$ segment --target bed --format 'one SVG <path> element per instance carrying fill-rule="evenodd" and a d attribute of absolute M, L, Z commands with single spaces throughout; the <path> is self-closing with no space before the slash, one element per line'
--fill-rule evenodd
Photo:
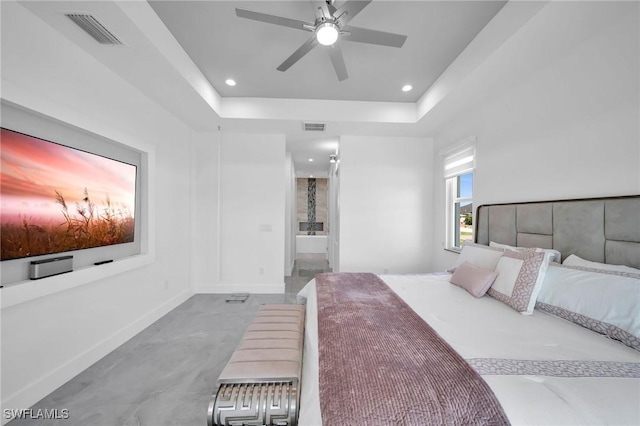
<path fill-rule="evenodd" d="M 464 246 L 460 257 L 448 272 L 421 275 L 321 274 L 306 285 L 297 297 L 307 306 L 299 419 L 299 425 L 368 424 L 510 424 L 575 425 L 597 424 L 640 425 L 640 220 L 640 196 L 592 199 L 480 206 L 477 215 L 476 242 Z M 419 332 L 426 327 L 456 353 L 424 357 L 425 348 L 437 345 L 430 334 L 421 346 L 412 347 L 414 325 Z M 438 370 L 465 371 L 460 382 L 434 372 Z M 445 358 L 462 358 L 464 366 L 445 367 Z M 370 348 L 360 355 L 362 344 L 368 338 Z M 396 362 L 407 354 L 411 362 Z M 422 407 L 433 403 L 446 409 Z M 473 375 L 482 380 L 466 382 Z M 473 399 L 486 393 L 486 400 Z M 343 351 L 342 358 L 333 353 Z M 392 324 L 397 315 L 399 324 Z"/>

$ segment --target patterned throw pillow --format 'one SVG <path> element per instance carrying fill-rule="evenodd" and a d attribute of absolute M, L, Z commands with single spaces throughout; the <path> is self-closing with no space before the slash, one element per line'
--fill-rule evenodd
<path fill-rule="evenodd" d="M 537 296 L 540 290 L 549 261 L 550 254 L 540 251 L 530 250 L 528 251 L 506 251 L 498 261 L 495 270 L 498 276 L 487 294 L 507 304 L 520 313 L 528 315 L 533 312 Z"/>
<path fill-rule="evenodd" d="M 519 251 L 523 251 L 532 250 L 532 249 L 546 252 L 551 254 L 550 261 L 560 263 L 561 261 L 561 254 L 558 250 L 552 249 L 539 248 L 517 247 L 512 246 L 491 241 L 489 245 L 490 247 L 499 248 L 506 250 Z"/>

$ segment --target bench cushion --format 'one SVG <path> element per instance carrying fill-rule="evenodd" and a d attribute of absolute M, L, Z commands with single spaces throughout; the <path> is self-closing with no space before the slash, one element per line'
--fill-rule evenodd
<path fill-rule="evenodd" d="M 302 348 L 304 336 L 304 305 L 261 305 L 253 321 L 247 329 L 238 347 L 223 370 L 218 380 L 219 384 L 228 383 L 255 383 L 286 380 L 298 382 L 301 374 L 302 358 Z"/>

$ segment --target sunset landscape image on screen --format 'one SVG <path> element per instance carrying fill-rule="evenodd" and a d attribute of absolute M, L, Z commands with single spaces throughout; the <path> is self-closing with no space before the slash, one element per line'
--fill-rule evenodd
<path fill-rule="evenodd" d="M 135 219 L 134 221 L 136 170 L 135 166 L 54 143 L 2 128 L 0 136 L 0 186 L 1 260 L 6 260 L 130 242 L 134 240 Z"/>

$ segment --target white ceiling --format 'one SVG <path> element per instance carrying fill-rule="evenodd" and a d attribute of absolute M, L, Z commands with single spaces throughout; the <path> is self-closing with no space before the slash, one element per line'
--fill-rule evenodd
<path fill-rule="evenodd" d="M 308 21 L 313 20 L 313 9 L 307 0 L 242 2 L 209 0 L 189 1 L 51 1 L 21 1 L 23 6 L 129 83 L 197 131 L 213 131 L 219 126 L 226 132 L 283 134 L 286 138 L 287 150 L 292 155 L 298 176 L 325 175 L 329 169 L 328 155 L 335 152 L 341 135 L 426 136 L 424 114 L 463 81 L 460 65 L 444 80 L 437 80 L 456 58 L 460 61 L 461 54 L 484 27 L 505 6 L 505 1 L 391 1 L 375 0 L 351 21 L 350 25 L 408 35 L 406 44 L 400 49 L 350 42 L 341 43 L 350 79 L 339 82 L 326 54 L 317 48 L 284 73 L 275 68 L 311 35 L 307 32 L 239 18 L 235 14 L 235 7 Z M 65 11 L 89 12 L 126 44 L 122 46 L 101 46 L 63 15 Z M 512 15 L 517 9 L 527 13 L 529 2 L 519 2 L 496 26 L 503 35 L 488 38 L 494 49 L 517 26 Z M 302 121 L 327 122 L 326 132 L 312 133 L 302 131 Z M 461 61 L 468 71 L 483 62 L 474 52 Z M 231 89 L 222 82 L 230 76 L 239 84 Z M 413 92 L 403 93 L 399 88 L 408 83 L 414 86 Z"/>
<path fill-rule="evenodd" d="M 506 2 L 499 1 L 373 1 L 350 21 L 349 25 L 406 35 L 407 39 L 402 48 L 396 48 L 344 41 L 349 37 L 339 39 L 349 75 L 347 80 L 339 82 L 326 52 L 329 47 L 318 46 L 284 73 L 275 69 L 311 36 L 309 32 L 236 17 L 236 8 L 311 22 L 316 18 L 310 1 L 172 1 L 162 0 L 149 3 L 186 52 L 222 97 L 242 97 L 343 100 L 386 102 L 415 102 L 449 65 Z M 237 80 L 236 87 L 229 87 L 224 82 L 228 77 Z M 406 84 L 413 84 L 414 90 L 405 93 L 400 89 Z M 337 7 L 345 2 L 339 0 Z"/>
<path fill-rule="evenodd" d="M 401 49 L 339 40 L 349 75 L 346 81 L 339 82 L 324 47 L 318 46 L 284 73 L 275 69 L 310 37 L 310 32 L 239 18 L 234 10 L 238 8 L 305 21 L 314 21 L 313 5 L 306 0 L 290 1 L 162 1 L 148 1 L 153 9 L 217 92 L 223 97 L 335 100 L 415 103 L 478 33 L 504 5 L 504 1 L 373 1 L 348 24 L 360 27 L 407 35 L 407 40 Z M 326 176 L 329 168 L 328 155 L 337 151 L 338 139 L 335 134 L 289 136 L 286 150 L 291 153 L 298 176 Z M 233 78 L 238 84 L 232 88 L 224 83 L 227 78 Z M 412 84 L 413 90 L 405 93 L 400 89 L 406 84 Z M 336 2 L 336 8 L 345 2 Z"/>

